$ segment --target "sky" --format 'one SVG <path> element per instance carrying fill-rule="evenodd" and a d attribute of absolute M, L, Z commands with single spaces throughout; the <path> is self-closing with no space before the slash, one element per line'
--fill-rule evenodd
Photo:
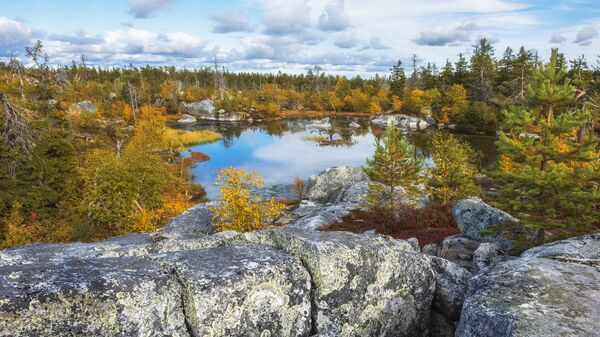
<path fill-rule="evenodd" d="M 385 73 L 400 59 L 408 69 L 412 53 L 423 63 L 430 62 L 443 65 L 447 59 L 455 61 L 459 52 L 469 56 L 478 39 L 486 36 L 493 44 L 498 58 L 508 45 L 517 50 L 521 45 L 538 52 L 543 59 L 548 56 L 551 48 L 556 47 L 570 59 L 584 54 L 591 65 L 600 65 L 600 0 L 355 0 L 52 0 L 0 0 L 0 59 L 5 60 L 11 56 L 24 57 L 24 48 L 38 40 L 42 41 L 52 64 L 69 64 L 84 54 L 90 64 L 100 66 L 159 65 L 193 68 L 208 66 L 216 61 L 231 71 L 246 71 L 302 73 L 318 65 L 327 72 L 352 75 L 372 76 L 376 73 Z"/>

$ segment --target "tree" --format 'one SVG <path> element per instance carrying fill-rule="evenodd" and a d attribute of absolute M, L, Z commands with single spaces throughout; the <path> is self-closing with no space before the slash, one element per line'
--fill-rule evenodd
<path fill-rule="evenodd" d="M 413 157 L 414 151 L 413 147 L 405 137 L 401 135 L 400 131 L 394 126 L 389 126 L 382 137 L 376 139 L 375 147 L 375 151 L 372 158 L 366 160 L 366 165 L 363 169 L 373 183 L 369 185 L 369 193 L 367 200 L 373 208 L 382 209 L 393 217 L 399 205 L 399 197 L 396 190 L 399 186 L 403 188 L 406 195 L 410 196 L 409 200 L 413 200 L 420 194 L 419 185 L 422 180 L 420 174 L 423 164 L 423 159 Z"/>
<path fill-rule="evenodd" d="M 401 96 L 406 82 L 406 76 L 404 70 L 402 66 L 402 61 L 398 60 L 396 64 L 391 69 L 390 80 L 390 92 L 392 95 Z"/>
<path fill-rule="evenodd" d="M 549 64 L 539 65 L 528 88 L 530 98 L 526 107 L 508 109 L 504 111 L 505 119 L 504 129 L 497 143 L 501 154 L 500 169 L 496 176 L 501 183 L 501 195 L 499 204 L 533 228 L 573 234 L 587 232 L 600 217 L 599 209 L 600 197 L 599 185 L 600 177 L 600 157 L 598 151 L 598 137 L 589 131 L 579 142 L 574 137 L 575 132 L 587 119 L 588 115 L 580 110 L 571 108 L 575 98 L 575 90 L 566 76 L 566 67 L 559 64 L 559 52 L 554 48 Z"/>
<path fill-rule="evenodd" d="M 472 150 L 469 145 L 455 137 L 454 135 L 445 133 L 437 133 L 430 139 L 428 149 L 434 166 L 428 169 L 428 174 L 426 182 L 426 190 L 430 193 L 432 202 L 441 205 L 446 205 L 454 201 L 466 198 L 472 196 L 476 196 L 480 194 L 480 189 L 474 182 L 473 177 L 477 172 L 476 166 L 470 162 L 472 155 Z"/>
<path fill-rule="evenodd" d="M 488 101 L 492 94 L 493 90 L 493 81 L 496 76 L 496 67 L 494 59 L 494 49 L 486 38 L 482 38 L 477 45 L 474 46 L 473 54 L 470 61 L 471 75 L 470 85 L 471 89 L 471 95 L 474 100 Z"/>
<path fill-rule="evenodd" d="M 460 53 L 457 61 L 455 64 L 455 69 L 453 82 L 465 86 L 467 85 L 468 71 L 468 64 L 466 59 L 462 53 Z"/>
<path fill-rule="evenodd" d="M 444 123 L 450 123 L 451 121 L 455 121 L 456 117 L 457 116 L 464 112 L 464 110 L 468 108 L 469 103 L 466 89 L 462 85 L 458 84 L 453 84 L 444 94 L 442 101 L 441 116 L 438 116 L 438 120 Z"/>
<path fill-rule="evenodd" d="M 252 193 L 253 188 L 254 189 L 263 187 L 262 177 L 255 173 L 230 167 L 225 169 L 220 170 L 217 178 L 216 185 L 220 186 L 221 202 L 218 206 L 211 207 L 210 209 L 213 213 L 213 219 L 215 227 L 220 231 L 232 230 L 245 232 L 265 228 L 272 226 L 274 221 L 285 214 L 285 205 L 274 200 L 274 198 L 264 199 L 259 196 Z"/>

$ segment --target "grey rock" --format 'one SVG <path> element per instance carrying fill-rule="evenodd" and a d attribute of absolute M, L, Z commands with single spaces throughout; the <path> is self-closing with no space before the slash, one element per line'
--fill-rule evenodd
<path fill-rule="evenodd" d="M 458 321 L 454 321 L 447 318 L 435 310 L 432 310 L 430 325 L 430 332 L 429 337 L 454 337 L 456 328 L 458 324 Z"/>
<path fill-rule="evenodd" d="M 482 270 L 487 267 L 495 264 L 499 262 L 504 261 L 511 257 L 505 255 L 503 251 L 496 245 L 492 243 L 481 243 L 474 253 L 473 258 L 473 264 L 472 269 L 473 273 L 478 273 Z"/>
<path fill-rule="evenodd" d="M 600 265 L 600 233 L 588 235 L 554 242 L 533 248 L 526 251 L 520 256 L 525 257 L 533 257 L 550 258 L 559 260 L 587 262 L 592 263 L 594 262 Z"/>
<path fill-rule="evenodd" d="M 186 112 L 198 118 L 207 120 L 226 121 L 239 121 L 243 120 L 247 118 L 247 114 L 240 112 L 228 112 L 222 109 L 216 111 L 214 104 L 214 101 L 210 99 L 203 100 L 189 103 L 183 102 L 182 107 Z"/>
<path fill-rule="evenodd" d="M 576 263 L 565 263 L 550 259 L 526 257 L 498 263 L 471 279 L 456 335 L 460 337 L 496 336 L 500 337 L 511 336 L 526 336 L 531 337 L 554 336 L 597 336 L 600 329 L 600 292 L 600 268 Z"/>
<path fill-rule="evenodd" d="M 162 228 L 156 233 L 159 235 L 170 238 L 192 238 L 204 236 L 213 232 L 212 223 L 212 218 L 213 214 L 208 208 L 218 205 L 218 202 L 208 202 L 195 205 L 189 209 L 173 218 Z"/>
<path fill-rule="evenodd" d="M 359 181 L 348 186 L 342 189 L 334 203 L 353 203 L 357 205 L 363 205 L 365 202 L 365 198 L 369 193 L 369 186 L 370 182 L 365 180 L 366 181 Z"/>
<path fill-rule="evenodd" d="M 428 255 L 433 256 L 437 256 L 439 248 L 439 244 L 435 243 L 431 243 L 424 246 L 423 245 L 422 253 Z"/>
<path fill-rule="evenodd" d="M 453 208 L 453 215 L 459 229 L 465 236 L 481 242 L 489 242 L 497 244 L 502 250 L 510 254 L 515 254 L 524 248 L 520 246 L 519 242 L 527 243 L 537 240 L 537 232 L 533 232 L 526 229 L 520 220 L 503 211 L 493 207 L 476 198 L 471 198 L 457 202 Z"/>
<path fill-rule="evenodd" d="M 311 274 L 313 286 L 313 324 L 317 332 L 337 333 L 343 336 L 426 336 L 429 313 L 435 285 L 433 274 L 426 259 L 421 255 L 414 252 L 410 244 L 384 236 L 367 236 L 345 232 L 318 232 L 286 228 L 282 229 L 246 233 L 248 240 L 258 244 L 269 245 L 290 253 L 298 257 Z"/>
<path fill-rule="evenodd" d="M 91 102 L 87 100 L 81 102 L 75 103 L 71 105 L 71 109 L 76 111 L 77 112 L 81 113 L 82 112 L 88 112 L 95 113 L 97 110 L 96 106 Z"/>
<path fill-rule="evenodd" d="M 150 257 L 175 273 L 183 288 L 182 295 L 187 321 L 194 336 L 307 336 L 311 330 L 310 275 L 299 260 L 288 254 L 268 247 L 267 246 L 232 246 L 156 255 Z"/>
<path fill-rule="evenodd" d="M 292 212 L 291 216 L 293 220 L 287 224 L 291 227 L 312 230 L 316 230 L 321 229 L 331 224 L 341 222 L 344 217 L 350 214 L 351 211 L 358 208 L 357 204 L 351 203 L 334 204 L 327 206 L 315 203 L 305 203 Z"/>
<path fill-rule="evenodd" d="M 460 266 L 468 270 L 471 270 L 473 257 L 475 250 L 479 247 L 480 243 L 478 241 L 462 236 L 464 235 L 456 235 L 447 237 L 441 242 L 437 255 L 440 257 L 456 263 Z"/>
<path fill-rule="evenodd" d="M 312 175 L 308 180 L 306 186 L 306 195 L 310 201 L 321 203 L 331 203 L 335 202 L 340 194 L 347 188 L 355 183 L 368 180 L 368 178 L 361 168 L 355 167 L 340 166 L 338 167 L 331 167 L 326 169 L 318 175 Z"/>
<path fill-rule="evenodd" d="M 418 239 L 414 237 L 412 237 L 405 240 L 405 241 L 409 243 L 413 248 L 416 252 L 421 252 L 421 251 Z"/>
<path fill-rule="evenodd" d="M 197 122 L 196 118 L 195 117 L 190 115 L 184 114 L 177 122 L 181 124 L 192 124 Z"/>
<path fill-rule="evenodd" d="M 181 300 L 179 283 L 160 267 L 142 259 L 129 257 L 98 259 L 71 259 L 58 263 L 54 262 L 0 267 L 0 336 L 189 336 L 186 329 Z"/>
<path fill-rule="evenodd" d="M 435 293 L 433 301 L 432 308 L 445 317 L 450 320 L 455 321 L 459 319 L 468 286 L 469 279 L 473 276 L 470 272 L 456 264 L 442 258 L 434 257 L 428 257 L 435 275 L 436 283 Z"/>
<path fill-rule="evenodd" d="M 352 121 L 349 125 L 349 127 L 354 128 L 359 128 L 361 127 L 359 123 L 358 125 L 358 123 L 353 121 L 353 123 Z"/>

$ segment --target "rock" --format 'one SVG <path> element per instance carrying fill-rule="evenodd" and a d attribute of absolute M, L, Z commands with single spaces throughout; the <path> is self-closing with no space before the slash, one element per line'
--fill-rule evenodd
<path fill-rule="evenodd" d="M 416 252 L 421 252 L 421 251 L 418 239 L 416 237 L 412 237 L 405 240 L 405 241 L 409 243 L 413 248 Z"/>
<path fill-rule="evenodd" d="M 177 122 L 181 124 L 192 124 L 197 122 L 196 118 L 190 115 L 184 114 Z"/>
<path fill-rule="evenodd" d="M 214 104 L 214 101 L 210 99 L 203 100 L 189 103 L 183 102 L 182 107 L 186 112 L 198 118 L 207 120 L 228 121 L 238 121 L 246 119 L 248 117 L 245 113 L 239 112 L 228 112 L 222 109 L 216 111 Z"/>
<path fill-rule="evenodd" d="M 454 337 L 456 328 L 459 322 L 450 320 L 438 312 L 434 310 L 432 310 L 430 325 L 429 331 L 430 329 L 429 337 Z"/>
<path fill-rule="evenodd" d="M 422 253 L 428 255 L 433 256 L 437 256 L 438 251 L 439 247 L 439 244 L 435 243 L 431 243 L 426 245 L 422 247 Z"/>
<path fill-rule="evenodd" d="M 466 269 L 471 271 L 472 265 L 473 255 L 475 251 L 479 246 L 479 242 L 460 235 L 457 235 L 446 237 L 440 244 L 438 252 L 438 256 L 453 262 Z"/>
<path fill-rule="evenodd" d="M 487 267 L 508 259 L 509 257 L 505 255 L 503 251 L 496 245 L 492 243 L 481 243 L 474 253 L 472 263 L 473 263 L 472 268 L 473 273 L 479 273 L 483 269 Z"/>
<path fill-rule="evenodd" d="M 471 198 L 457 202 L 453 208 L 453 215 L 459 229 L 466 237 L 482 242 L 489 242 L 494 243 L 507 253 L 512 254 L 516 254 L 523 250 L 526 246 L 533 245 L 537 240 L 538 233 L 526 229 L 520 220 L 503 211 L 493 207 L 476 198 Z"/>
<path fill-rule="evenodd" d="M 193 336 L 307 336 L 311 330 L 310 275 L 299 260 L 286 253 L 267 247 L 245 245 L 223 247 L 157 255 L 150 257 L 171 270 L 183 287 L 182 295 L 187 321 Z"/>
<path fill-rule="evenodd" d="M 311 201 L 325 204 L 329 202 L 331 203 L 335 202 L 340 194 L 348 187 L 358 182 L 367 181 L 368 178 L 361 168 L 355 167 L 340 166 L 336 167 L 327 168 L 318 175 L 313 175 L 309 177 L 306 186 L 306 193 L 304 193 L 308 198 Z"/>
<path fill-rule="evenodd" d="M 358 123 L 353 121 L 353 123 L 352 121 L 349 125 L 349 127 L 354 128 L 359 128 L 361 127 L 359 123 L 358 125 Z"/>
<path fill-rule="evenodd" d="M 325 129 L 329 129 L 333 126 L 328 118 L 322 120 L 313 122 L 313 123 L 309 125 L 314 128 Z"/>
<path fill-rule="evenodd" d="M 435 293 L 432 305 L 432 308 L 445 317 L 450 320 L 455 321 L 459 320 L 468 285 L 468 281 L 472 277 L 472 273 L 454 263 L 442 258 L 434 257 L 428 257 L 435 275 L 436 283 Z"/>
<path fill-rule="evenodd" d="M 578 261 L 584 263 L 590 263 L 594 262 L 600 265 L 600 233 L 558 241 L 533 248 L 526 251 L 520 256 L 525 257 L 531 257 L 548 258 L 566 261 Z"/>
<path fill-rule="evenodd" d="M 184 313 L 182 307 L 179 283 L 160 267 L 142 259 L 129 257 L 98 259 L 71 259 L 58 263 L 36 263 L 25 265 L 0 267 L 0 336 L 185 336 L 189 336 L 185 327 Z"/>
<path fill-rule="evenodd" d="M 600 272 L 599 268 L 576 263 L 565 263 L 550 259 L 526 257 L 499 263 L 485 270 L 470 280 L 468 290 L 456 336 L 460 337 L 493 336 L 501 337 L 508 336 L 526 336 L 531 337 L 554 336 L 597 336 L 600 329 L 600 290 Z"/>
<path fill-rule="evenodd" d="M 301 203 L 300 206 L 291 213 L 292 220 L 287 224 L 291 227 L 312 230 L 316 230 L 321 229 L 331 224 L 341 222 L 343 218 L 349 215 L 351 211 L 359 207 L 353 203 L 347 203 L 333 204 L 328 206 L 320 204 L 313 203 L 309 201 Z"/>
<path fill-rule="evenodd" d="M 203 236 L 212 233 L 213 229 L 211 225 L 213 213 L 208 208 L 216 206 L 219 202 L 208 202 L 195 205 L 189 209 L 173 218 L 163 227 L 157 232 L 160 235 L 165 237 L 177 239 L 186 238 L 194 238 Z"/>
<path fill-rule="evenodd" d="M 435 282 L 428 262 L 423 256 L 412 251 L 412 247 L 404 241 L 398 241 L 386 236 L 368 236 L 344 232 L 317 232 L 287 228 L 274 230 L 246 233 L 248 240 L 254 243 L 272 246 L 290 253 L 299 258 L 312 276 L 313 289 L 312 300 L 314 333 L 326 332 L 344 336 L 426 336 L 430 307 L 433 296 Z"/>
<path fill-rule="evenodd" d="M 97 112 L 97 109 L 95 105 L 91 102 L 87 100 L 81 102 L 75 103 L 71 105 L 71 110 L 72 110 L 79 113 L 84 112 L 88 112 L 93 113 Z"/>

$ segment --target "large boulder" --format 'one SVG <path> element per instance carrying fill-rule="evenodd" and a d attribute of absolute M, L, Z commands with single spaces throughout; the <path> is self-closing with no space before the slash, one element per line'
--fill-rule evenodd
<path fill-rule="evenodd" d="M 430 262 L 435 275 L 436 283 L 436 288 L 432 308 L 450 320 L 457 321 L 459 319 L 468 285 L 469 279 L 473 276 L 470 272 L 454 263 L 442 258 L 427 256 Z"/>
<path fill-rule="evenodd" d="M 551 258 L 566 261 L 578 261 L 584 263 L 595 263 L 600 266 L 600 233 L 558 241 L 530 249 L 522 254 L 523 257 L 530 257 Z"/>
<path fill-rule="evenodd" d="M 297 258 L 269 247 L 244 245 L 246 246 L 229 246 L 156 255 L 150 257 L 163 265 L 175 275 L 183 287 L 182 297 L 188 325 L 192 336 L 307 336 L 311 329 L 311 290 L 310 275 Z"/>
<path fill-rule="evenodd" d="M 355 167 L 340 166 L 326 169 L 318 175 L 311 175 L 306 185 L 306 193 L 303 194 L 307 196 L 308 200 L 319 203 L 334 203 L 342 192 L 347 188 L 355 183 L 368 180 L 368 178 L 361 168 Z"/>
<path fill-rule="evenodd" d="M 300 206 L 291 212 L 291 217 L 288 226 L 298 228 L 312 230 L 319 230 L 331 224 L 341 222 L 343 218 L 350 214 L 351 211 L 360 208 L 354 203 L 344 203 L 328 205 L 319 204 L 304 200 L 301 202 Z"/>
<path fill-rule="evenodd" d="M 510 259 L 512 257 L 505 255 L 503 251 L 495 244 L 485 242 L 480 244 L 473 254 L 473 258 L 472 273 L 478 273 L 485 268 L 500 262 Z"/>
<path fill-rule="evenodd" d="M 538 238 L 538 233 L 527 229 L 518 219 L 503 211 L 493 207 L 485 203 L 479 198 L 472 198 L 458 201 L 453 208 L 453 215 L 459 229 L 463 235 L 472 239 L 482 242 L 489 242 L 494 243 L 507 253 L 512 254 L 517 254 L 529 246 L 537 242 Z"/>
<path fill-rule="evenodd" d="M 196 118 L 195 117 L 190 115 L 184 114 L 181 118 L 177 120 L 178 123 L 183 124 L 193 124 L 197 122 Z"/>
<path fill-rule="evenodd" d="M 61 262 L 48 262 L 0 267 L 0 336 L 189 336 L 185 327 L 185 319 L 181 299 L 179 283 L 164 270 L 156 265 L 142 259 L 131 257 L 88 259 L 68 259 Z"/>
<path fill-rule="evenodd" d="M 499 263 L 486 269 L 481 273 L 470 280 L 468 290 L 456 336 L 461 337 L 475 337 L 494 336 L 498 337 L 519 336 L 537 337 L 548 336 L 597 336 L 600 329 L 600 286 L 600 271 L 597 266 L 590 266 L 579 263 L 566 263 L 551 259 L 526 257 Z"/>
<path fill-rule="evenodd" d="M 87 100 L 86 101 L 82 101 L 71 105 L 71 111 L 77 112 L 80 113 L 82 112 L 95 113 L 97 112 L 97 109 L 95 105 L 91 102 Z"/>
<path fill-rule="evenodd" d="M 274 230 L 253 232 L 245 235 L 253 243 L 272 246 L 290 253 L 299 258 L 312 276 L 313 322 L 316 332 L 328 332 L 343 336 L 426 336 L 431 305 L 435 284 L 434 277 L 426 258 L 415 252 L 408 243 L 383 236 L 366 236 L 344 232 L 318 232 L 288 228 Z"/>
<path fill-rule="evenodd" d="M 223 121 L 238 121 L 246 119 L 246 114 L 239 112 L 228 112 L 222 109 L 216 110 L 214 105 L 214 101 L 210 99 L 205 100 L 197 101 L 189 103 L 183 102 L 182 107 L 187 113 L 201 119 Z"/>

